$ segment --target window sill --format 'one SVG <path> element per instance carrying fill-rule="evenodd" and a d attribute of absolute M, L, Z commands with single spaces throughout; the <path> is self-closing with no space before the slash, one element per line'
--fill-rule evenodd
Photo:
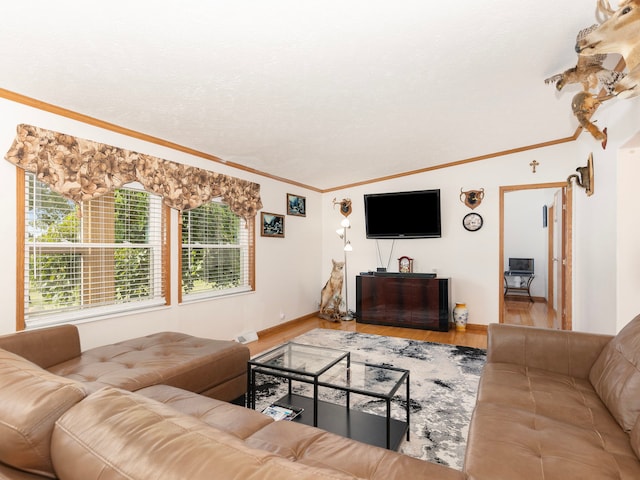
<path fill-rule="evenodd" d="M 234 289 L 234 291 L 230 291 L 223 293 L 215 293 L 209 292 L 197 294 L 183 295 L 181 304 L 189 304 L 205 302 L 214 300 L 221 300 L 255 293 L 255 290 L 248 287 L 244 287 L 242 288 Z"/>
<path fill-rule="evenodd" d="M 61 313 L 40 319 L 26 320 L 26 329 L 40 328 L 64 324 L 82 324 L 106 320 L 114 318 L 161 310 L 169 307 L 162 298 L 162 300 L 151 301 L 135 306 L 129 305 L 129 308 L 115 309 L 107 307 L 94 309 L 96 311 L 83 310 Z"/>

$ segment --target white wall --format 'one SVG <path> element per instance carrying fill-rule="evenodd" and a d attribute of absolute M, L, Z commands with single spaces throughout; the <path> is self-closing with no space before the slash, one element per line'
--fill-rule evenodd
<path fill-rule="evenodd" d="M 230 339 L 250 330 L 261 330 L 308 314 L 317 310 L 321 278 L 320 269 L 322 211 L 321 194 L 249 173 L 174 150 L 118 134 L 6 100 L 0 98 L 0 151 L 4 157 L 14 138 L 17 124 L 26 123 L 157 156 L 165 159 L 189 164 L 260 183 L 264 211 L 285 214 L 286 192 L 305 196 L 307 200 L 307 217 L 285 216 L 285 239 L 260 237 L 258 228 L 256 234 L 256 292 L 237 296 L 182 305 L 177 305 L 177 278 L 172 280 L 173 305 L 146 312 L 79 324 L 83 348 L 164 330 L 174 330 L 202 336 Z M 3 268 L 0 274 L 0 302 L 3 306 L 3 314 L 0 320 L 0 334 L 15 331 L 16 319 L 16 228 L 16 167 L 4 160 L 0 162 L 0 209 L 4 234 L 0 238 L 0 249 L 3 253 Z M 177 272 L 177 229 L 172 239 L 172 272 Z M 177 212 L 173 212 L 172 225 L 177 225 Z"/>
<path fill-rule="evenodd" d="M 349 308 L 355 310 L 355 274 L 361 271 L 375 270 L 378 265 L 375 240 L 365 239 L 363 194 L 371 193 L 441 188 L 443 233 L 441 239 L 397 240 L 391 258 L 391 270 L 397 270 L 397 258 L 405 254 L 414 258 L 414 271 L 430 272 L 436 269 L 439 276 L 451 278 L 452 302 L 465 302 L 470 310 L 469 323 L 485 325 L 499 320 L 499 303 L 502 297 L 502 274 L 499 269 L 499 187 L 507 186 L 562 182 L 580 166 L 586 165 L 589 152 L 593 152 L 595 167 L 595 194 L 588 198 L 580 187 L 574 188 L 574 255 L 573 324 L 575 330 L 614 334 L 630 320 L 633 312 L 640 313 L 637 270 L 617 274 L 617 261 L 638 257 L 637 235 L 627 236 L 630 231 L 637 233 L 637 200 L 632 200 L 636 193 L 627 184 L 618 192 L 618 183 L 630 182 L 638 178 L 638 161 L 626 160 L 623 173 L 618 168 L 618 149 L 638 130 L 640 113 L 636 100 L 621 100 L 604 107 L 598 113 L 599 127 L 608 126 L 609 140 L 606 151 L 587 133 L 583 133 L 577 141 L 456 166 L 327 193 L 323 197 L 324 222 L 322 272 L 326 278 L 330 270 L 331 258 L 342 258 L 342 245 L 332 228 L 339 223 L 341 216 L 331 203 L 332 198 L 351 198 L 353 202 L 352 227 L 350 234 L 353 250 L 349 255 Z M 462 217 L 470 211 L 458 198 L 461 190 L 485 188 L 485 197 L 481 205 L 474 210 L 484 217 L 484 227 L 478 232 L 468 232 L 461 226 Z M 391 249 L 391 240 L 379 241 L 385 265 Z M 533 174 L 529 164 L 535 158 L 538 162 L 537 173 Z M 625 280 L 630 288 L 617 291 L 617 284 Z M 617 259 L 619 248 L 626 259 Z M 625 196 L 624 206 L 620 204 L 619 196 Z"/>
<path fill-rule="evenodd" d="M 617 160 L 618 170 L 617 200 L 618 204 L 617 221 L 617 242 L 618 248 L 616 261 L 618 266 L 617 275 L 617 301 L 618 305 L 617 320 L 618 329 L 622 328 L 629 320 L 640 313 L 638 297 L 640 290 L 640 224 L 639 220 L 637 190 L 640 177 L 640 133 L 636 135 L 620 149 Z"/>
<path fill-rule="evenodd" d="M 568 143 L 544 149 L 516 154 L 427 172 L 324 194 L 323 275 L 328 276 L 332 258 L 341 258 L 342 245 L 332 227 L 340 222 L 341 214 L 330 204 L 333 198 L 351 198 L 353 203 L 352 224 L 350 235 L 353 251 L 349 255 L 349 270 L 350 308 L 355 311 L 355 274 L 361 271 L 374 270 L 379 265 L 376 252 L 376 240 L 365 239 L 363 194 L 439 188 L 441 192 L 442 214 L 442 237 L 437 239 L 413 239 L 397 240 L 391 255 L 392 240 L 377 241 L 383 253 L 383 267 L 390 255 L 390 270 L 397 271 L 397 258 L 404 255 L 414 258 L 414 272 L 431 272 L 435 269 L 440 277 L 451 277 L 451 302 L 465 302 L 470 310 L 469 323 L 486 324 L 498 321 L 499 301 L 502 297 L 502 273 L 499 267 L 499 186 L 558 182 L 566 179 L 580 162 L 576 158 L 575 143 Z M 483 216 L 484 222 L 482 229 L 476 232 L 467 232 L 462 225 L 462 218 L 471 210 L 459 200 L 461 190 L 485 188 L 485 196 L 481 205 L 474 210 Z M 538 162 L 537 173 L 533 173 L 529 164 L 535 158 Z"/>
<path fill-rule="evenodd" d="M 640 313 L 640 297 L 636 292 L 624 292 L 618 290 L 620 279 L 618 270 L 624 260 L 620 257 L 628 256 L 638 248 L 634 237 L 621 239 L 620 234 L 628 228 L 634 229 L 638 216 L 634 189 L 630 189 L 627 182 L 637 178 L 637 168 L 627 162 L 623 170 L 621 166 L 621 147 L 638 132 L 640 125 L 640 99 L 614 100 L 597 111 L 598 128 L 608 127 L 609 141 L 605 151 L 592 141 L 586 141 L 587 137 L 584 133 L 576 144 L 580 160 L 578 165 L 585 165 L 589 153 L 594 152 L 595 190 L 591 198 L 584 195 L 580 189 L 576 189 L 574 207 L 574 303 L 573 328 L 579 330 L 614 334 L 636 315 L 629 312 Z M 622 245 L 624 253 L 619 251 Z"/>
<path fill-rule="evenodd" d="M 320 291 L 330 272 L 332 258 L 343 258 L 342 242 L 334 232 L 342 217 L 332 203 L 333 198 L 351 198 L 353 202 L 352 227 L 348 234 L 355 250 L 349 254 L 349 307 L 355 311 L 355 273 L 379 267 L 375 241 L 365 239 L 363 194 L 370 193 L 440 188 L 442 193 L 443 235 L 440 239 L 398 240 L 391 252 L 392 240 L 379 241 L 384 266 L 390 259 L 390 270 L 397 270 L 397 257 L 407 255 L 415 259 L 415 271 L 430 272 L 436 269 L 439 276 L 452 278 L 452 302 L 464 301 L 470 309 L 470 323 L 485 324 L 498 321 L 498 308 L 502 293 L 502 274 L 499 270 L 499 187 L 563 181 L 594 152 L 596 175 L 595 195 L 588 197 L 578 187 L 575 192 L 574 215 L 574 329 L 615 334 L 640 308 L 638 292 L 637 202 L 633 182 L 638 176 L 638 139 L 620 149 L 638 130 L 640 115 L 637 100 L 619 101 L 598 111 L 599 125 L 609 127 L 609 145 L 605 151 L 586 133 L 578 141 L 331 192 L 322 195 L 143 141 L 121 135 L 5 100 L 0 99 L 0 151 L 6 152 L 14 138 L 16 124 L 27 123 L 232 175 L 260 183 L 265 212 L 284 213 L 286 192 L 307 196 L 307 217 L 286 217 L 286 238 L 282 239 L 256 237 L 256 293 L 186 305 L 174 305 L 149 312 L 117 317 L 79 325 L 84 348 L 163 330 L 173 330 L 210 337 L 229 338 L 250 330 L 261 330 L 317 311 Z M 15 331 L 16 257 L 15 166 L 0 160 L 0 208 L 4 234 L 0 238 L 4 267 L 0 273 L 0 300 L 4 308 L 0 323 L 0 334 Z M 462 217 L 470 211 L 458 198 L 461 190 L 485 188 L 485 200 L 474 210 L 484 216 L 484 227 L 478 232 L 467 232 L 462 226 Z M 177 247 L 174 235 L 172 271 L 176 272 Z M 540 163 L 534 175 L 529 164 L 534 158 Z M 171 287 L 176 298 L 176 280 Z"/>

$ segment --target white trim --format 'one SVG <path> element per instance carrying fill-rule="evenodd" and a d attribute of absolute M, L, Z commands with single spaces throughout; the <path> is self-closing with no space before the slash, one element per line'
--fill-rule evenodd
<path fill-rule="evenodd" d="M 131 313 L 154 309 L 167 306 L 165 299 L 161 298 L 150 300 L 135 303 L 131 303 L 103 306 L 105 307 L 89 307 L 72 311 L 68 311 L 50 315 L 44 315 L 37 317 L 30 321 L 28 317 L 25 317 L 25 325 L 27 329 L 43 327 L 67 323 L 81 323 L 102 320 L 109 317 L 123 315 Z"/>
<path fill-rule="evenodd" d="M 253 293 L 256 291 L 250 287 L 252 286 L 243 286 L 229 289 L 217 290 L 212 290 L 189 295 L 183 294 L 183 296 L 181 304 L 193 303 L 236 296 Z"/>

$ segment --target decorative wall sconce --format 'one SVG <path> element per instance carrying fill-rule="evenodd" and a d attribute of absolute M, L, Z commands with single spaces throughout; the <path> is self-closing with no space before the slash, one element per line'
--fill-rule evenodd
<path fill-rule="evenodd" d="M 567 178 L 567 182 L 571 184 L 573 179 L 576 179 L 576 184 L 585 189 L 587 196 L 592 196 L 594 189 L 594 178 L 593 155 L 591 152 L 586 166 L 576 168 L 576 172 L 579 174 L 572 174 Z"/>
<path fill-rule="evenodd" d="M 461 187 L 460 199 L 465 205 L 472 209 L 473 209 L 480 205 L 484 197 L 484 188 L 477 190 L 462 191 Z"/>

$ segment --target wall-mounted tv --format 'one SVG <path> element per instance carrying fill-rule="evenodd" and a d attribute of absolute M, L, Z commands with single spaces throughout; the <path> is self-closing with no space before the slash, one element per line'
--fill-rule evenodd
<path fill-rule="evenodd" d="M 369 194 L 364 194 L 366 237 L 372 239 L 428 238 L 434 238 L 441 237 L 441 224 L 440 193 L 439 189 L 417 191 Z"/>

